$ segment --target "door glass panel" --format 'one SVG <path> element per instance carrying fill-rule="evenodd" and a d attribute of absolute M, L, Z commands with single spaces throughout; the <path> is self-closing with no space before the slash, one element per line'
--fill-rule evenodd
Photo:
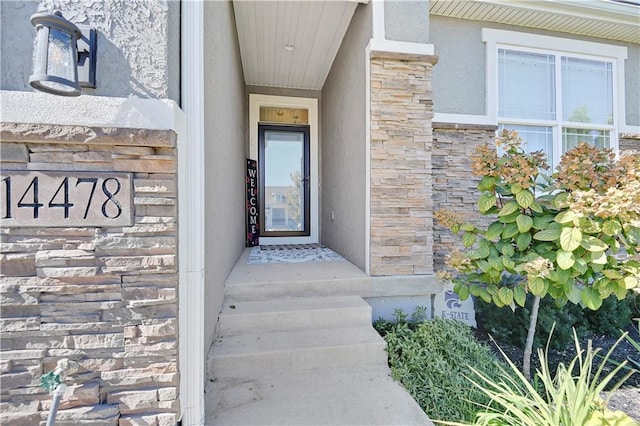
<path fill-rule="evenodd" d="M 301 231 L 305 229 L 303 221 L 305 216 L 304 189 L 304 154 L 305 132 L 265 130 L 264 141 L 264 156 L 263 160 L 264 174 L 264 212 L 265 216 L 264 225 L 264 230 L 268 232 L 279 231 Z"/>

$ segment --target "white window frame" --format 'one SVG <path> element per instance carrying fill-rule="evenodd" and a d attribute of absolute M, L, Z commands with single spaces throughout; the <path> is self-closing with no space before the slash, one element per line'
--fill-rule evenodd
<path fill-rule="evenodd" d="M 628 55 L 626 47 L 622 46 L 519 32 L 484 28 L 480 31 L 482 40 L 486 45 L 486 90 L 487 113 L 490 121 L 496 124 L 501 124 L 550 126 L 554 128 L 553 157 L 549 162 L 557 165 L 562 152 L 562 131 L 563 127 L 562 112 L 562 101 L 560 81 L 561 63 L 560 58 L 564 56 L 574 58 L 611 62 L 613 66 L 613 125 L 607 125 L 595 124 L 587 126 L 580 126 L 578 122 L 574 127 L 586 127 L 610 132 L 610 146 L 617 154 L 618 150 L 618 132 L 626 123 L 624 86 L 625 80 L 624 65 Z M 556 75 L 556 120 L 501 119 L 498 115 L 498 53 L 499 49 L 551 55 L 556 55 L 555 71 Z"/>

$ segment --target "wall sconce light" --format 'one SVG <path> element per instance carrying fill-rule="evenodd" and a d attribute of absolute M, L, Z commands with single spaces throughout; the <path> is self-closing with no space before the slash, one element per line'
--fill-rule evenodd
<path fill-rule="evenodd" d="M 80 28 L 63 17 L 59 10 L 52 13 L 44 12 L 33 14 L 30 21 L 36 30 L 36 35 L 34 49 L 33 72 L 29 79 L 30 85 L 36 89 L 44 92 L 64 96 L 80 96 L 81 87 L 96 88 L 96 80 L 95 76 L 97 35 L 95 29 L 87 28 Z"/>

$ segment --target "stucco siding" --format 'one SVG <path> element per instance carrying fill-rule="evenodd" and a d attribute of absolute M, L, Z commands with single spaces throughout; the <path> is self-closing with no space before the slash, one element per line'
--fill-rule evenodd
<path fill-rule="evenodd" d="M 205 79 L 205 97 L 204 106 L 205 128 L 205 261 L 205 351 L 208 351 L 214 335 L 215 327 L 224 297 L 224 283 L 244 247 L 245 223 L 244 168 L 247 155 L 248 126 L 247 101 L 232 6 L 231 2 L 204 2 L 204 19 L 210 29 L 215 27 L 217 31 L 205 31 L 205 51 L 204 55 Z"/>
<path fill-rule="evenodd" d="M 391 0 L 385 0 L 384 5 L 385 38 L 389 40 L 419 43 L 427 43 L 429 38 L 429 2 L 422 0 L 403 1 Z"/>
<path fill-rule="evenodd" d="M 94 27 L 98 30 L 97 89 L 83 89 L 83 94 L 120 97 L 136 96 L 145 98 L 170 99 L 179 101 L 179 54 L 180 3 L 172 1 L 157 1 L 133 0 L 122 2 L 104 0 L 93 1 L 50 0 L 46 1 L 4 1 L 0 2 L 1 26 L 1 51 L 0 86 L 3 90 L 22 91 L 33 91 L 27 82 L 32 70 L 32 56 L 35 31 L 29 19 L 33 13 L 54 8 L 61 10 L 66 18 L 74 23 Z"/>
<path fill-rule="evenodd" d="M 437 16 L 430 16 L 430 42 L 434 44 L 436 54 L 440 59 L 434 70 L 434 107 L 436 113 L 465 114 L 482 115 L 486 114 L 485 105 L 486 94 L 485 45 L 481 40 L 481 28 L 500 29 L 615 45 L 624 46 L 628 48 L 628 58 L 625 64 L 625 95 L 626 123 L 620 123 L 635 126 L 640 125 L 640 45 L 602 39 L 538 30 L 531 28 L 517 27 L 488 22 L 475 21 Z"/>
<path fill-rule="evenodd" d="M 344 256 L 360 268 L 365 269 L 366 210 L 365 201 L 366 185 L 366 124 L 365 111 L 366 89 L 366 47 L 372 35 L 371 18 L 371 6 L 359 4 L 322 91 L 321 153 L 322 159 L 322 205 L 321 216 L 322 228 L 321 241 Z"/>

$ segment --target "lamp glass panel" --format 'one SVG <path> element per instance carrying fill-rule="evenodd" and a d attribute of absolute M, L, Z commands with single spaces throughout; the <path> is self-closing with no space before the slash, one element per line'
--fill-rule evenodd
<path fill-rule="evenodd" d="M 49 37 L 47 61 L 47 74 L 53 76 L 59 77 L 73 82 L 76 78 L 74 74 L 75 70 L 74 50 L 72 46 L 73 39 L 71 35 L 65 32 L 55 28 L 51 28 L 49 32 Z M 66 85 L 50 81 L 41 81 L 40 84 L 60 91 L 71 91 L 73 89 Z"/>

